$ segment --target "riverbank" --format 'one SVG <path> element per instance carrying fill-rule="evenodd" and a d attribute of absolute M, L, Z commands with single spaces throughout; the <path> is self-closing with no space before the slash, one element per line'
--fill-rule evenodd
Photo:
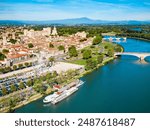
<path fill-rule="evenodd" d="M 148 39 L 135 37 L 129 37 L 129 36 L 126 38 L 131 38 L 139 40 L 147 41 L 150 42 L 150 40 Z"/>
<path fill-rule="evenodd" d="M 50 92 L 46 93 L 46 95 L 45 95 L 38 93 L 32 96 L 27 100 L 24 101 L 13 108 L 11 108 L 11 111 L 10 110 L 10 108 L 9 107 L 3 111 L 0 111 L 0 112 L 4 112 L 2 113 L 6 112 L 4 113 L 9 112 L 13 112 L 14 110 L 24 106 L 28 104 L 41 98 L 42 98 L 47 95 L 51 93 L 53 91 L 48 91 Z M 115 58 L 113 57 L 109 58 L 108 58 L 103 61 L 104 62 L 98 65 L 98 66 L 91 70 L 85 71 L 79 75 L 74 77 L 74 78 L 67 81 L 67 83 L 73 82 L 73 81 L 82 77 L 92 72 L 100 67 L 105 65 L 107 63 L 113 60 Z M 63 84 L 65 83 L 61 84 L 62 86 L 66 84 Z"/>

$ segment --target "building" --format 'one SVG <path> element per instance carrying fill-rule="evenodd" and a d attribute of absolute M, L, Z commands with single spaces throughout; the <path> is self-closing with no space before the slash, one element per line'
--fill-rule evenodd
<path fill-rule="evenodd" d="M 58 35 L 56 27 L 54 27 L 52 31 L 51 35 L 56 36 Z"/>
<path fill-rule="evenodd" d="M 86 38 L 87 37 L 87 33 L 84 31 L 82 32 L 77 32 L 75 35 L 75 36 L 83 38 Z"/>

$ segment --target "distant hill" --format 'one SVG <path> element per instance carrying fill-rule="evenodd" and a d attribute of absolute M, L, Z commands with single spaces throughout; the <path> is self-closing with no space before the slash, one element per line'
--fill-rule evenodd
<path fill-rule="evenodd" d="M 29 25 L 42 25 L 51 24 L 66 25 L 82 25 L 80 24 L 84 25 L 82 24 L 93 25 L 95 24 L 100 25 L 135 25 L 150 24 L 150 20 L 146 21 L 137 21 L 133 20 L 125 21 L 113 21 L 99 20 L 95 20 L 84 17 L 80 18 L 68 19 L 59 20 L 55 20 L 41 21 L 30 21 L 14 20 L 0 20 L 0 25 L 26 25 L 24 24 Z"/>

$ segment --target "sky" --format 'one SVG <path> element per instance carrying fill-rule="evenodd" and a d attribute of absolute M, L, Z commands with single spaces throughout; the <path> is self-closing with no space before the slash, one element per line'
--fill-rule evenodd
<path fill-rule="evenodd" d="M 34 20 L 38 21 L 45 20 L 52 20 L 65 19 L 74 18 L 87 17 L 92 19 L 105 20 L 111 20 L 115 21 L 120 20 L 150 20 L 150 0 L 0 0 L 0 20 Z"/>

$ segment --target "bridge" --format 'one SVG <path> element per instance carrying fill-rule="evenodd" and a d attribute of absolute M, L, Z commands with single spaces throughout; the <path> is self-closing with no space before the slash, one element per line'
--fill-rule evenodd
<path fill-rule="evenodd" d="M 115 53 L 114 56 L 128 55 L 135 56 L 139 58 L 140 60 L 144 60 L 146 57 L 150 56 L 150 53 L 146 53 L 132 52 L 117 52 L 119 53 Z"/>
<path fill-rule="evenodd" d="M 125 37 L 109 37 L 107 38 L 103 38 L 103 40 L 107 40 L 111 41 L 115 40 L 119 41 L 122 40 L 126 41 L 128 39 Z"/>

